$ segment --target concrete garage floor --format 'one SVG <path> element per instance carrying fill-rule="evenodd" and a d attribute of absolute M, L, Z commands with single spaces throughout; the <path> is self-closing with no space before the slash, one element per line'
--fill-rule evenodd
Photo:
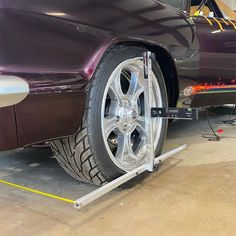
<path fill-rule="evenodd" d="M 221 135 L 235 138 L 226 138 L 219 142 L 209 142 L 200 135 L 210 131 L 204 115 L 199 121 L 191 122 L 178 121 L 171 124 L 170 126 L 166 148 L 171 148 L 176 145 L 187 143 L 189 148 L 178 155 L 162 164 L 160 171 L 147 176 L 144 181 L 137 183 L 136 187 L 116 190 L 94 203 L 87 208 L 80 211 L 75 210 L 72 205 L 57 200 L 51 199 L 0 184 L 0 235 L 35 235 L 123 235 L 230 235 L 235 235 L 236 225 L 236 157 L 235 151 L 236 143 L 236 127 L 215 124 L 215 120 L 225 120 L 227 116 L 219 115 L 220 109 L 215 109 L 213 116 L 213 124 L 215 128 L 222 128 L 226 131 Z M 75 199 L 95 189 L 93 186 L 79 183 L 64 173 L 52 156 L 49 150 L 31 149 L 0 153 L 0 178 L 5 180 L 65 197 Z M 221 114 L 229 111 L 221 109 Z"/>

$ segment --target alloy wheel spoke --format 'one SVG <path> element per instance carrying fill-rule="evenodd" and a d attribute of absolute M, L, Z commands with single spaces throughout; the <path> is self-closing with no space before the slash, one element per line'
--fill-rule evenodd
<path fill-rule="evenodd" d="M 129 133 L 125 133 L 118 135 L 118 145 L 116 154 L 115 158 L 121 162 L 123 162 L 126 157 L 131 158 L 136 160 L 137 159 L 132 149 L 131 136 L 131 134 Z"/>
<path fill-rule="evenodd" d="M 139 146 L 135 152 L 135 153 L 137 157 L 137 159 L 142 160 L 146 153 L 146 138 L 142 137 L 142 139 L 139 145 Z"/>
<path fill-rule="evenodd" d="M 141 73 L 134 72 L 132 74 L 131 72 L 131 77 L 130 84 L 127 94 L 127 95 L 131 97 L 132 100 L 136 102 L 141 94 L 144 92 L 144 87 L 139 85 L 140 76 L 139 74 Z"/>
<path fill-rule="evenodd" d="M 121 80 L 120 75 L 121 77 L 121 72 L 119 72 L 115 78 L 114 78 L 112 83 L 109 89 L 110 90 L 110 94 L 109 94 L 111 97 L 111 99 L 116 100 L 120 103 L 121 103 L 125 96 L 122 90 L 121 84 Z"/>
<path fill-rule="evenodd" d="M 138 78 L 138 73 L 134 72 L 131 73 L 130 81 L 129 81 L 130 83 L 129 88 L 127 94 L 128 95 L 133 96 L 138 87 L 138 82 L 139 76 Z"/>
<path fill-rule="evenodd" d="M 112 116 L 114 117 L 105 117 L 104 120 L 104 130 L 105 138 L 107 139 L 111 133 L 113 130 L 114 132 L 116 128 L 117 130 L 118 125 L 117 127 L 116 117 Z"/>
<path fill-rule="evenodd" d="M 133 100 L 136 101 L 137 101 L 140 96 L 144 91 L 144 88 L 143 87 L 139 87 L 135 92 L 132 97 Z"/>
<path fill-rule="evenodd" d="M 145 117 L 143 116 L 138 116 L 136 119 L 136 125 L 140 128 L 141 128 L 142 131 L 145 132 Z"/>

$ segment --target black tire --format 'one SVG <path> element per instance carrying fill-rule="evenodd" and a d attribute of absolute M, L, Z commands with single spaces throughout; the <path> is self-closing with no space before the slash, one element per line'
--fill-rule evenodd
<path fill-rule="evenodd" d="M 102 61 L 98 67 L 92 79 L 88 93 L 87 108 L 84 116 L 83 123 L 77 133 L 67 138 L 64 138 L 51 142 L 52 149 L 59 163 L 65 170 L 69 174 L 80 181 L 92 183 L 96 185 L 101 185 L 114 179 L 125 173 L 125 172 L 118 168 L 110 158 L 106 150 L 102 136 L 102 132 L 100 123 L 101 117 L 101 108 L 103 92 L 110 76 L 114 69 L 122 62 L 130 58 L 141 57 L 144 49 L 136 47 L 118 46 L 106 53 Z M 155 60 L 153 63 L 153 71 L 157 78 L 161 91 L 163 106 L 167 106 L 168 102 L 166 88 L 163 76 L 158 64 Z M 162 124 L 161 133 L 161 137 L 156 148 L 155 152 L 157 156 L 161 154 L 162 151 L 167 129 L 167 121 L 164 120 Z"/>

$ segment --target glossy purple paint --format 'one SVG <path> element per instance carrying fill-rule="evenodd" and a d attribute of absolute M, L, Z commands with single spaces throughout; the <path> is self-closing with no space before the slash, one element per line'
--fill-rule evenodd
<path fill-rule="evenodd" d="M 72 0 L 69 5 L 66 1 L 52 1 L 44 0 L 31 2 L 24 0 L 1 0 L 0 3 L 1 34 L 4 36 L 1 45 L 4 45 L 0 59 L 1 70 L 9 72 L 40 73 L 46 73 L 50 72 L 57 73 L 78 73 L 90 78 L 93 72 L 105 51 L 115 43 L 131 41 L 139 42 L 143 42 L 154 45 L 160 45 L 172 54 L 173 58 L 186 61 L 191 55 L 190 51 L 194 35 L 191 25 L 193 23 L 190 18 L 183 16 L 181 12 L 166 7 L 157 1 L 151 0 L 129 1 L 131 0 L 120 1 L 90 0 L 82 1 Z"/>
<path fill-rule="evenodd" d="M 222 24 L 224 31 L 221 31 L 217 22 L 212 18 L 208 18 L 212 23 L 212 25 L 209 24 L 204 17 L 194 17 L 193 19 L 195 23 L 200 44 L 200 53 L 201 57 L 200 64 L 200 73 L 199 77 L 203 80 L 215 80 L 219 78 L 231 80 L 236 78 L 236 31 L 233 25 L 227 20 L 223 21 L 220 19 L 217 20 Z M 225 24 L 228 23 L 228 25 Z"/>
<path fill-rule="evenodd" d="M 141 46 L 154 50 L 157 54 L 160 50 L 171 59 L 178 79 L 180 92 L 190 85 L 210 80 L 199 76 L 202 73 L 199 66 L 201 62 L 199 39 L 193 19 L 182 11 L 166 5 L 158 0 L 124 0 L 120 1 L 112 0 L 72 0 L 68 1 L 62 0 L 36 0 L 32 1 L 24 0 L 0 0 L 0 73 L 5 74 L 16 75 L 26 80 L 30 87 L 30 95 L 22 102 L 12 108 L 0 109 L 2 120 L 9 119 L 9 126 L 11 126 L 11 135 L 6 139 L 4 135 L 5 129 L 0 125 L 0 150 L 20 147 L 30 144 L 73 134 L 80 127 L 86 102 L 86 91 L 99 63 L 102 59 L 104 53 L 117 44 L 122 43 Z M 9 145 L 5 145 L 3 140 L 9 140 Z M 14 115 L 16 119 L 7 118 Z M 213 30 L 209 27 L 208 34 Z M 173 83 L 174 76 L 169 83 Z"/>
<path fill-rule="evenodd" d="M 8 150 L 16 148 L 18 144 L 17 139 L 16 125 L 15 123 L 14 108 L 12 107 L 8 107 L 6 108 L 1 108 L 0 115 L 0 131 L 1 129 L 0 138 L 0 150 Z"/>

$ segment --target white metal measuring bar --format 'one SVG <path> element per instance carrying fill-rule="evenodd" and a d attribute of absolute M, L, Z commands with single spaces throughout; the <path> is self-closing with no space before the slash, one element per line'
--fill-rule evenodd
<path fill-rule="evenodd" d="M 149 164 L 145 164 L 131 171 L 112 181 L 108 183 L 94 191 L 82 197 L 75 201 L 75 208 L 79 209 L 80 208 L 87 205 L 97 199 L 108 193 L 123 184 L 137 176 L 146 171 L 148 171 L 149 167 Z M 184 145 L 177 148 L 163 154 L 156 158 L 155 157 L 154 164 L 156 165 L 162 162 L 168 158 L 173 156 L 185 149 L 188 145 Z"/>

